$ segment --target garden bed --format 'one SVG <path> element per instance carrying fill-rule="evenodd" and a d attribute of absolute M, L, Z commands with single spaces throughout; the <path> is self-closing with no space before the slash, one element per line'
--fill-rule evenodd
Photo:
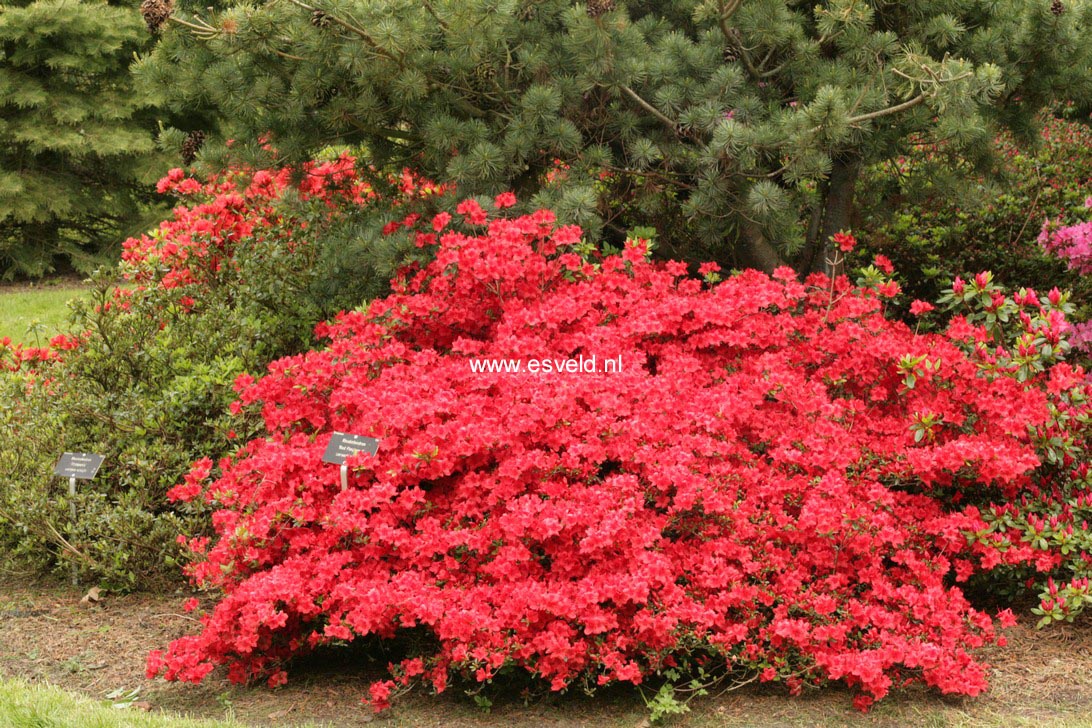
<path fill-rule="evenodd" d="M 112 692 L 140 689 L 136 701 L 154 709 L 209 718 L 233 717 L 245 724 L 281 727 L 315 724 L 413 726 L 639 726 L 647 723 L 647 711 L 637 691 L 621 688 L 607 691 L 594 701 L 577 694 L 540 696 L 526 704 L 514 694 L 485 713 L 455 689 L 440 696 L 413 694 L 398 700 L 390 711 L 376 716 L 359 703 L 369 682 L 381 676 L 382 660 L 358 651 L 352 656 L 323 652 L 296 665 L 288 685 L 278 689 L 232 686 L 219 670 L 198 687 L 144 679 L 146 653 L 197 626 L 181 608 L 185 595 L 104 595 L 96 605 L 80 604 L 84 591 L 65 587 L 24 584 L 5 588 L 0 598 L 0 678 L 20 678 L 32 683 L 47 683 L 103 701 Z M 1038 632 L 1026 621 L 1006 631 L 1009 645 L 986 652 L 993 669 L 990 692 L 976 699 L 944 698 L 921 688 L 897 692 L 864 715 L 853 710 L 850 692 L 840 689 L 813 691 L 792 699 L 778 685 L 756 686 L 694 702 L 692 712 L 670 723 L 679 726 L 814 725 L 959 725 L 970 726 L 1092 725 L 1092 624 L 1058 625 Z"/>

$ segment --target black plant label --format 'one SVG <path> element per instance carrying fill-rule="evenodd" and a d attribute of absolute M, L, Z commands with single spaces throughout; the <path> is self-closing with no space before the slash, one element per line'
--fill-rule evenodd
<path fill-rule="evenodd" d="M 75 478 L 83 480 L 90 480 L 95 477 L 104 460 L 104 456 L 95 454 L 64 452 L 55 467 L 54 475 L 67 478 Z"/>
<path fill-rule="evenodd" d="M 343 433 L 334 432 L 323 455 L 323 462 L 340 465 L 344 464 L 348 457 L 362 451 L 375 456 L 378 449 L 379 440 L 373 438 Z"/>

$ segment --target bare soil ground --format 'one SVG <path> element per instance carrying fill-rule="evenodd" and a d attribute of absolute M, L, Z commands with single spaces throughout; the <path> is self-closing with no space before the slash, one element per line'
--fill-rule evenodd
<path fill-rule="evenodd" d="M 249 724 L 279 728 L 312 724 L 342 726 L 533 726 L 543 728 L 578 726 L 648 726 L 647 711 L 637 691 L 617 688 L 590 699 L 580 695 L 548 695 L 525 702 L 517 697 L 496 702 L 488 713 L 454 689 L 443 695 L 412 694 L 398 699 L 391 710 L 376 717 L 359 703 L 368 683 L 382 674 L 383 659 L 320 653 L 294 666 L 287 685 L 278 689 L 232 686 L 218 670 L 201 687 L 149 681 L 143 676 L 146 652 L 194 630 L 198 624 L 180 608 L 187 595 L 106 595 L 95 605 L 80 605 L 84 591 L 52 585 L 0 584 L 0 677 L 20 677 L 31 682 L 48 682 L 101 700 L 114 690 L 140 688 L 140 699 L 158 709 L 210 718 L 232 717 Z M 993 666 L 991 692 L 977 698 L 948 698 L 922 688 L 897 693 L 865 715 L 853 711 L 849 691 L 828 688 L 793 699 L 777 686 L 752 686 L 718 697 L 695 700 L 692 712 L 668 723 L 680 726 L 1060 726 L 1092 726 L 1092 622 L 1037 632 L 1027 623 L 1007 630 L 1008 647 L 990 649 L 985 656 Z"/>
<path fill-rule="evenodd" d="M 56 289 L 80 289 L 86 287 L 86 277 L 75 273 L 63 274 L 42 279 L 28 280 L 0 280 L 0 294 Z"/>

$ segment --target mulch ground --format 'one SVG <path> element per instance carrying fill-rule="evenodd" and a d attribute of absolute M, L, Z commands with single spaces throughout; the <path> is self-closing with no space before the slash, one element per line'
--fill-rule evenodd
<path fill-rule="evenodd" d="M 232 717 L 252 725 L 283 727 L 315 723 L 342 726 L 580 726 L 648 726 L 647 711 L 637 691 L 617 688 L 590 699 L 579 694 L 496 701 L 488 714 L 455 689 L 441 696 L 411 694 L 400 698 L 389 712 L 376 716 L 359 704 L 369 682 L 381 676 L 384 659 L 359 653 L 315 655 L 292 667 L 289 684 L 277 689 L 232 686 L 218 670 L 199 686 L 172 684 L 144 679 L 145 654 L 199 627 L 180 607 L 187 595 L 104 595 L 96 604 L 80 604 L 84 591 L 52 585 L 0 585 L 0 676 L 54 684 L 99 699 L 114 691 L 139 689 L 139 700 L 148 707 L 212 718 Z M 993 667 L 990 692 L 977 698 L 948 698 L 922 688 L 896 693 L 865 716 L 852 711 L 849 691 L 828 688 L 793 699 L 776 687 L 750 686 L 739 691 L 694 702 L 693 711 L 670 724 L 686 726 L 807 725 L 1092 725 L 1092 622 L 1037 631 L 1028 623 L 1007 630 L 1008 646 L 985 651 L 985 658 Z"/>

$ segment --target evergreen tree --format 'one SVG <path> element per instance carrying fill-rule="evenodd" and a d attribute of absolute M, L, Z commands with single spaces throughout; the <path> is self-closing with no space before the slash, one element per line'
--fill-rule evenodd
<path fill-rule="evenodd" d="M 229 1 L 218 9 L 176 8 L 154 52 L 137 66 L 140 79 L 167 92 L 175 109 L 214 111 L 221 124 L 203 154 L 207 162 L 224 160 L 226 137 L 237 140 L 230 152 L 258 160 L 271 142 L 282 161 L 295 161 L 330 143 L 364 144 L 378 162 L 411 165 L 434 177 L 456 182 L 465 195 L 512 189 L 599 234 L 602 226 L 619 235 L 634 225 L 655 225 L 671 255 L 707 256 L 768 269 L 788 261 L 802 271 L 822 267 L 831 234 L 850 225 L 855 186 L 863 166 L 897 156 L 913 145 L 944 140 L 947 151 L 985 163 L 1000 125 L 1031 132 L 1036 113 L 1060 98 L 1092 99 L 1092 2 L 1081 0 L 592 0 L 586 4 L 555 0 L 283 0 L 254 3 Z M 566 166 L 548 175 L 558 159 Z"/>
<path fill-rule="evenodd" d="M 154 174 L 154 117 L 146 97 L 136 93 L 127 67 L 148 38 L 136 11 L 97 0 L 14 1 L 0 4 L 0 274 L 42 275 L 63 255 L 78 269 L 90 268 L 101 250 L 117 243 L 139 223 L 142 208 L 154 192 L 149 184 Z"/>

